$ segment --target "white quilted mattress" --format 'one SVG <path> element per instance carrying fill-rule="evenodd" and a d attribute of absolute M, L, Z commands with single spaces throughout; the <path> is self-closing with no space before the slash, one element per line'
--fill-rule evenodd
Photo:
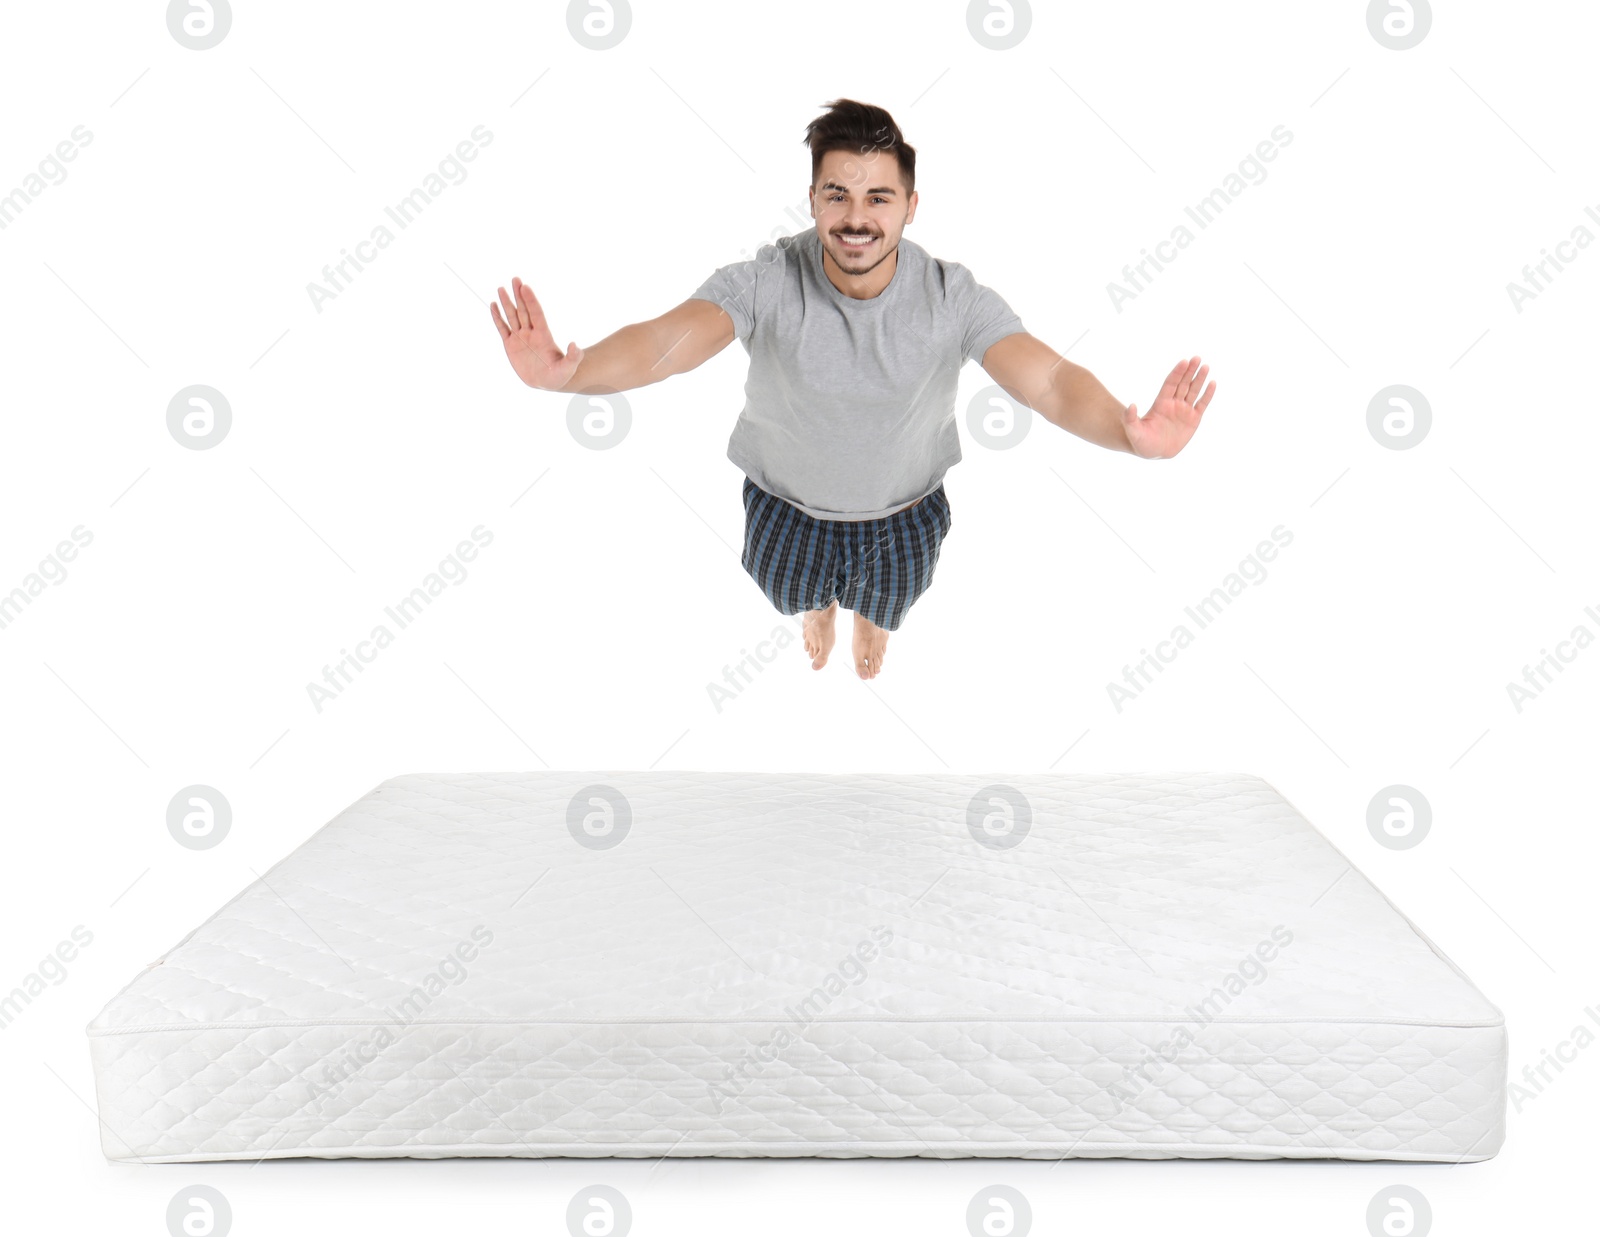
<path fill-rule="evenodd" d="M 1185 1157 L 1485 1160 L 1503 1143 L 1507 1046 L 1502 1013 L 1268 783 L 1244 773 L 1007 776 L 614 772 L 413 774 L 388 780 L 349 807 L 118 992 L 88 1027 L 105 1153 L 111 1160 L 204 1161 L 292 1157 L 500 1156 Z"/>

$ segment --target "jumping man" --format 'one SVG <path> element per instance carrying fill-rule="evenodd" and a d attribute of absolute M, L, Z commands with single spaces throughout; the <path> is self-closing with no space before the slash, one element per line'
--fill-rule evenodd
<path fill-rule="evenodd" d="M 951 518 L 942 477 L 961 457 L 954 408 L 959 369 L 974 359 L 1008 395 L 1068 432 L 1103 447 L 1153 459 L 1174 457 L 1191 438 L 1216 389 L 1198 356 L 1174 364 L 1146 414 L 1120 402 L 1090 373 L 1030 334 L 1005 301 L 961 264 L 937 259 L 902 233 L 916 213 L 915 152 L 884 108 L 840 98 L 806 128 L 812 163 L 810 206 L 816 225 L 762 246 L 754 258 L 720 267 L 683 303 L 658 318 L 625 326 L 587 349 L 557 347 L 538 299 L 518 277 L 490 308 L 513 369 L 528 386 L 553 392 L 612 393 L 648 385 L 697 367 L 738 338 L 750 356 L 744 406 L 729 440 L 728 458 L 744 472 L 745 531 L 742 564 L 780 613 L 804 613 L 802 638 L 816 670 L 829 658 L 839 607 L 854 610 L 853 665 L 861 679 L 879 674 L 888 638 L 929 585 Z"/>

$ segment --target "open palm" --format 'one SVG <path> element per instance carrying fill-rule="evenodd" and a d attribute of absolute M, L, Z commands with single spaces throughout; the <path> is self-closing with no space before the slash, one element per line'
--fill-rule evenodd
<path fill-rule="evenodd" d="M 1215 381 L 1201 393 L 1209 367 L 1200 364 L 1200 357 L 1178 362 L 1169 374 L 1147 413 L 1141 417 L 1135 404 L 1130 404 L 1122 416 L 1123 427 L 1135 454 L 1144 458 L 1169 458 L 1177 454 L 1192 437 L 1216 389 Z"/>
<path fill-rule="evenodd" d="M 518 278 L 513 277 L 513 297 L 508 297 L 504 286 L 498 289 L 500 304 L 491 303 L 491 314 L 501 334 L 507 357 L 518 376 L 529 386 L 546 390 L 559 390 L 568 382 L 583 356 L 583 350 L 571 341 L 565 353 L 556 345 L 542 309 L 531 289 Z M 506 317 L 500 317 L 502 306 Z"/>

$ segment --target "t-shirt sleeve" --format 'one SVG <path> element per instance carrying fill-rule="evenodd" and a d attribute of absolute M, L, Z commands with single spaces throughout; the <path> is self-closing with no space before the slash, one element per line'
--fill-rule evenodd
<path fill-rule="evenodd" d="M 730 264 L 717 268 L 688 299 L 701 299 L 711 301 L 721 306 L 732 319 L 738 340 L 748 347 L 755 320 L 756 289 L 758 262 L 753 259 Z"/>
<path fill-rule="evenodd" d="M 959 297 L 960 320 L 962 325 L 962 352 L 964 357 L 981 363 L 983 355 L 992 344 L 1005 337 L 1025 330 L 1022 321 L 1001 296 L 991 288 L 977 283 L 972 274 L 963 267 L 955 284 Z"/>

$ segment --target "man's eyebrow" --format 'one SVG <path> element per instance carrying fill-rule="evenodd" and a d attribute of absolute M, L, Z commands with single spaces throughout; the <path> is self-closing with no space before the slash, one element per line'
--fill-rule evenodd
<path fill-rule="evenodd" d="M 885 186 L 872 188 L 865 191 L 868 195 L 877 194 L 882 194 L 895 195 L 896 189 Z M 830 190 L 836 190 L 845 191 L 845 187 L 836 183 L 829 181 L 822 186 L 825 191 Z"/>

